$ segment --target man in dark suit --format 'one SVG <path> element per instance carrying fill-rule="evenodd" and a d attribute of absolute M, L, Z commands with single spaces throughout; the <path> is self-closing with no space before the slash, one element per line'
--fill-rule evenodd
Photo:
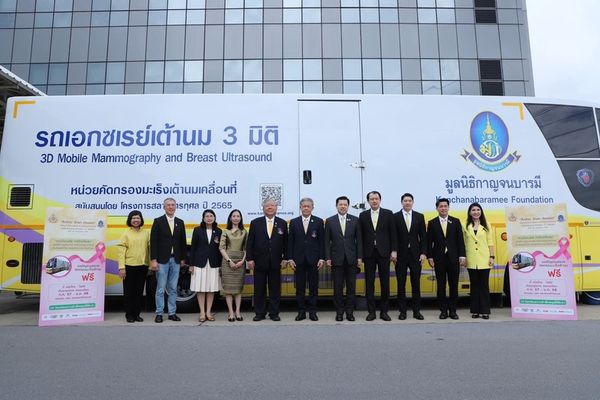
<path fill-rule="evenodd" d="M 378 270 L 381 290 L 380 318 L 385 321 L 392 321 L 388 314 L 389 304 L 389 284 L 390 262 L 396 262 L 397 253 L 396 251 L 397 243 L 395 223 L 392 211 L 380 208 L 381 194 L 376 191 L 371 191 L 366 195 L 371 209 L 362 212 L 359 217 L 363 242 L 366 294 L 368 309 L 367 322 L 376 319 L 375 290 L 375 275 Z"/>
<path fill-rule="evenodd" d="M 414 197 L 409 192 L 401 196 L 402 210 L 394 214 L 398 243 L 398 256 L 395 269 L 397 281 L 399 310 L 399 320 L 405 320 L 407 315 L 406 288 L 407 271 L 410 270 L 410 277 L 412 292 L 412 301 L 413 317 L 419 320 L 423 320 L 424 318 L 420 311 L 421 301 L 420 289 L 421 269 L 421 264 L 426 260 L 427 244 L 424 215 L 413 210 Z"/>
<path fill-rule="evenodd" d="M 272 199 L 263 200 L 263 216 L 255 219 L 251 222 L 247 241 L 246 252 L 247 266 L 254 271 L 254 294 L 255 314 L 254 321 L 260 321 L 266 318 L 266 306 L 267 284 L 269 292 L 269 306 L 268 310 L 270 319 L 274 321 L 280 321 L 279 308 L 281 289 L 281 269 L 286 265 L 288 233 L 287 223 L 282 219 L 275 216 L 277 212 L 277 203 Z"/>
<path fill-rule="evenodd" d="M 164 297 L 164 290 L 168 288 L 168 319 L 174 321 L 181 321 L 176 312 L 177 286 L 179 278 L 180 267 L 185 265 L 185 259 L 187 255 L 187 245 L 184 221 L 174 216 L 177 206 L 174 198 L 166 198 L 163 203 L 165 214 L 155 219 L 151 229 L 150 242 L 150 269 L 156 272 L 157 287 L 155 296 L 156 308 L 155 322 L 163 323 Z"/>
<path fill-rule="evenodd" d="M 465 264 L 466 254 L 462 227 L 459 219 L 449 216 L 449 200 L 445 198 L 439 198 L 436 202 L 436 208 L 438 212 L 438 216 L 428 222 L 427 230 L 428 248 L 427 252 L 429 264 L 434 268 L 437 282 L 437 297 L 441 313 L 438 318 L 445 319 L 449 317 L 454 320 L 459 318 L 456 312 L 458 293 L 459 267 Z M 449 290 L 449 298 L 446 297 L 446 282 L 448 282 Z"/>
<path fill-rule="evenodd" d="M 296 298 L 298 305 L 298 314 L 294 320 L 299 321 L 306 319 L 306 282 L 308 277 L 309 294 L 308 305 L 309 318 L 313 321 L 318 321 L 317 310 L 318 286 L 318 272 L 324 264 L 324 227 L 322 218 L 311 215 L 315 205 L 311 198 L 303 198 L 300 202 L 301 216 L 295 218 L 290 221 L 288 243 L 289 264 L 295 272 Z"/>
<path fill-rule="evenodd" d="M 348 321 L 356 321 L 353 314 L 355 302 L 356 280 L 357 268 L 362 262 L 362 238 L 358 218 L 348 214 L 349 200 L 345 195 L 336 199 L 337 214 L 326 219 L 325 228 L 325 257 L 327 265 L 333 268 L 334 290 L 334 302 L 336 309 L 336 321 L 342 321 L 344 310 Z M 346 303 L 344 307 L 343 294 L 344 283 L 346 287 Z"/>

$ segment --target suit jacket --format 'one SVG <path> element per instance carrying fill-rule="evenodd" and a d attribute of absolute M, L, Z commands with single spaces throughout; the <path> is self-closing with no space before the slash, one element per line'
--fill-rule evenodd
<path fill-rule="evenodd" d="M 207 231 L 199 226 L 194 228 L 191 245 L 189 264 L 196 267 L 204 268 L 208 260 L 211 268 L 217 268 L 221 266 L 222 256 L 219 249 L 220 241 L 222 237 L 222 230 L 219 228 L 213 230 L 209 242 L 206 232 Z"/>
<path fill-rule="evenodd" d="M 435 263 L 441 260 L 445 253 L 445 249 L 447 248 L 448 255 L 451 261 L 458 262 L 458 258 L 466 256 L 464 239 L 462 230 L 462 226 L 459 219 L 448 216 L 446 237 L 444 235 L 438 215 L 428 222 L 427 232 L 428 244 L 428 250 L 427 252 L 428 258 L 433 258 Z"/>
<path fill-rule="evenodd" d="M 166 215 L 164 215 L 155 219 L 151 229 L 150 248 L 151 260 L 155 259 L 161 264 L 167 263 L 172 254 L 178 264 L 187 257 L 187 245 L 185 227 L 184 221 L 176 217 L 174 220 L 174 229 L 172 234 L 169 226 Z"/>
<path fill-rule="evenodd" d="M 346 225 L 344 235 L 342 232 L 338 214 L 336 214 L 326 219 L 325 230 L 325 260 L 331 260 L 334 266 L 343 265 L 345 258 L 350 265 L 356 264 L 356 260 L 363 257 L 363 245 L 361 232 L 358 218 L 346 213 Z"/>
<path fill-rule="evenodd" d="M 490 251 L 489 247 L 494 245 L 492 232 L 485 229 L 481 225 L 477 231 L 476 235 L 472 225 L 468 225 L 467 227 L 463 227 L 463 234 L 465 243 L 467 262 L 467 268 L 476 269 L 490 269 L 489 263 Z"/>
<path fill-rule="evenodd" d="M 287 223 L 282 219 L 278 217 L 274 217 L 273 228 L 271 238 L 268 238 L 266 218 L 264 215 L 253 220 L 250 225 L 247 242 L 246 251 L 246 257 L 247 261 L 254 261 L 257 269 L 268 269 L 269 265 L 276 266 L 280 265 L 282 260 L 287 259 L 288 235 Z"/>
<path fill-rule="evenodd" d="M 306 233 L 304 232 L 303 217 L 300 216 L 291 220 L 289 226 L 288 249 L 287 256 L 297 264 L 301 264 L 305 261 L 311 265 L 316 265 L 320 259 L 325 259 L 324 243 L 324 225 L 322 219 L 311 215 Z"/>
<path fill-rule="evenodd" d="M 427 242 L 424 215 L 416 211 L 412 210 L 411 215 L 411 225 L 410 230 L 408 230 L 404 216 L 403 210 L 401 210 L 394 214 L 395 224 L 397 234 L 398 246 L 398 260 L 407 260 L 418 261 L 421 254 L 427 254 Z"/>
<path fill-rule="evenodd" d="M 371 210 L 362 211 L 359 217 L 363 242 L 364 258 L 372 257 L 376 240 L 378 253 L 382 256 L 389 256 L 391 252 L 397 250 L 397 235 L 393 213 L 389 210 L 380 208 L 378 219 L 377 228 L 374 230 L 371 218 Z"/>

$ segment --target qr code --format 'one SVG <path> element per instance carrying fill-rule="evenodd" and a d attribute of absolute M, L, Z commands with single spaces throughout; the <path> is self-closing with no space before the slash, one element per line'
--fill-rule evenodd
<path fill-rule="evenodd" d="M 268 199 L 274 200 L 278 207 L 283 207 L 283 184 L 276 184 L 271 183 L 267 184 L 260 184 L 260 206 L 262 207 L 264 201 Z"/>

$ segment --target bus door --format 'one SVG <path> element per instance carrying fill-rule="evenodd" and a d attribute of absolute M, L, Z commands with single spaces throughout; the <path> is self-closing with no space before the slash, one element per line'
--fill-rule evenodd
<path fill-rule="evenodd" d="M 581 256 L 580 260 L 581 264 L 581 273 L 575 269 L 576 281 L 576 287 L 578 287 L 577 275 L 581 276 L 581 290 L 584 291 L 590 290 L 597 291 L 600 289 L 600 247 L 598 244 L 600 241 L 600 227 L 594 227 L 584 226 L 578 228 L 579 241 L 581 252 Z"/>
<path fill-rule="evenodd" d="M 315 203 L 314 215 L 324 219 L 337 213 L 334 199 L 343 195 L 350 198 L 350 214 L 357 216 L 362 205 L 362 160 L 359 101 L 347 100 L 340 101 L 332 100 L 314 100 L 302 99 L 298 101 L 299 122 L 299 189 L 300 197 L 311 197 Z M 330 268 L 322 268 L 319 274 L 319 283 L 320 295 L 333 295 L 333 276 Z M 296 290 L 290 285 L 289 290 Z"/>

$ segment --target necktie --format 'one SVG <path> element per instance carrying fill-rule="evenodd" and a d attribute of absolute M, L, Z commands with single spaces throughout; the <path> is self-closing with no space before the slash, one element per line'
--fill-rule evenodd
<path fill-rule="evenodd" d="M 340 218 L 341 231 L 343 236 L 345 235 L 346 221 L 346 217 L 344 216 Z"/>
<path fill-rule="evenodd" d="M 308 225 L 309 221 L 308 218 L 303 218 L 303 222 L 304 232 L 306 234 L 308 229 Z"/>
<path fill-rule="evenodd" d="M 411 215 L 410 213 L 406 213 L 405 221 L 406 221 L 407 230 L 410 231 L 411 225 Z"/>
<path fill-rule="evenodd" d="M 442 224 L 441 222 L 442 229 L 444 236 L 446 236 L 447 230 L 447 219 L 442 219 Z"/>
<path fill-rule="evenodd" d="M 378 211 L 374 211 L 373 213 L 372 211 L 372 218 L 373 228 L 375 229 L 377 228 L 378 216 Z"/>
<path fill-rule="evenodd" d="M 268 222 L 267 227 L 267 231 L 269 238 L 271 238 L 273 227 L 273 223 L 272 219 L 268 219 L 267 222 Z"/>
<path fill-rule="evenodd" d="M 174 219 L 170 218 L 168 218 L 168 222 L 171 233 L 172 235 L 174 231 Z"/>

